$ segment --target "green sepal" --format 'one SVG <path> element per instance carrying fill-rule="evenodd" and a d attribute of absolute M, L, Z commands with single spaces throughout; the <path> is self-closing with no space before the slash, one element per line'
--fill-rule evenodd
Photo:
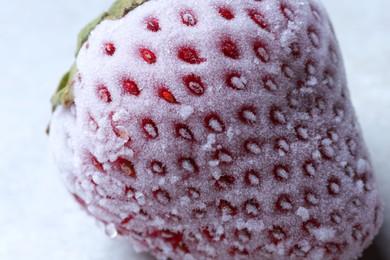
<path fill-rule="evenodd" d="M 52 105 L 52 111 L 54 111 L 57 106 L 61 104 L 67 107 L 68 107 L 73 104 L 74 100 L 73 93 L 73 89 L 74 77 L 77 71 L 77 68 L 75 63 L 74 63 L 70 70 L 63 76 L 59 84 L 55 93 L 52 97 L 51 101 Z"/>
<path fill-rule="evenodd" d="M 105 13 L 96 18 L 86 26 L 79 32 L 77 40 L 77 44 L 75 54 L 76 58 L 83 44 L 87 41 L 90 34 L 93 29 L 103 20 Z"/>

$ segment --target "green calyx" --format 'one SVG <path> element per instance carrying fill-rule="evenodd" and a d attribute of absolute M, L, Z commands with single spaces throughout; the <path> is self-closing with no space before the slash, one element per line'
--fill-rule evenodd
<path fill-rule="evenodd" d="M 80 50 L 83 45 L 88 39 L 90 34 L 96 27 L 100 23 L 105 20 L 115 20 L 120 19 L 128 13 L 140 5 L 148 1 L 149 0 L 116 0 L 109 10 L 100 15 L 81 30 L 78 36 L 77 45 L 75 54 L 76 58 Z M 76 62 L 74 63 L 70 70 L 63 76 L 57 88 L 55 93 L 52 97 L 51 101 L 52 105 L 53 112 L 57 106 L 60 105 L 67 107 L 71 106 L 74 102 L 73 89 L 74 78 L 77 72 Z"/>

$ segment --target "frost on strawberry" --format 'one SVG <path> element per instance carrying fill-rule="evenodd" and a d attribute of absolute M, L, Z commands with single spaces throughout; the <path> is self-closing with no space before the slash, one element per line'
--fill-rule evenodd
<path fill-rule="evenodd" d="M 350 259 L 358 257 L 371 242 L 382 222 L 382 209 L 369 156 L 350 101 L 341 56 L 328 16 L 318 0 L 286 1 L 282 0 L 200 1 L 155 0 L 149 1 L 120 0 L 109 10 L 86 27 L 80 35 L 76 61 L 70 72 L 66 74 L 53 98 L 54 111 L 50 133 L 55 158 L 67 187 L 79 204 L 91 215 L 106 225 L 106 233 L 110 236 L 122 235 L 129 238 L 139 250 L 147 251 L 161 259 Z"/>

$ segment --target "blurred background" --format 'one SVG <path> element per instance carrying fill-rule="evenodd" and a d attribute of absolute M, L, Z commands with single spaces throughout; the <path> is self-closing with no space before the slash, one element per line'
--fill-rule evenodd
<path fill-rule="evenodd" d="M 137 260 L 153 259 L 145 254 L 136 254 L 125 240 L 119 238 L 113 239 L 108 238 L 100 227 L 80 209 L 65 189 L 59 178 L 49 150 L 48 139 L 44 132 L 50 118 L 50 105 L 49 100 L 60 78 L 73 62 L 76 35 L 83 26 L 111 5 L 112 0 L 62 0 L 10 1 L 0 0 L 0 180 L 0 259 L 59 259 L 96 260 L 100 259 Z M 390 202 L 390 29 L 389 0 L 323 0 L 333 22 L 343 54 L 352 98 L 370 151 L 383 197 L 388 206 Z M 362 259 L 390 259 L 390 208 L 386 208 L 384 225 L 374 244 L 365 253 Z"/>

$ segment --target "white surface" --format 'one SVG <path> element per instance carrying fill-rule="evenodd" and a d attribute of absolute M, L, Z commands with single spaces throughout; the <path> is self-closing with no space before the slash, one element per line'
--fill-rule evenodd
<path fill-rule="evenodd" d="M 85 0 L 81 1 L 69 0 L 6 1 L 0 0 L 0 192 L 0 259 L 131 259 L 151 259 L 147 255 L 136 255 L 126 241 L 119 239 L 110 239 L 104 235 L 104 231 L 96 226 L 94 221 L 83 213 L 66 191 L 59 179 L 48 148 L 48 140 L 44 133 L 45 128 L 50 118 L 50 108 L 49 99 L 63 73 L 68 69 L 72 62 L 76 36 L 80 28 L 111 4 L 112 0 Z M 390 17 L 387 12 L 390 8 L 390 1 L 386 0 L 323 0 L 331 16 L 342 50 L 347 71 L 352 98 L 364 132 L 385 201 L 390 205 L 390 76 L 389 72 L 390 64 Z M 386 223 L 378 243 L 382 246 L 382 250 L 390 250 L 385 245 L 390 244 L 390 213 L 386 208 Z"/>

